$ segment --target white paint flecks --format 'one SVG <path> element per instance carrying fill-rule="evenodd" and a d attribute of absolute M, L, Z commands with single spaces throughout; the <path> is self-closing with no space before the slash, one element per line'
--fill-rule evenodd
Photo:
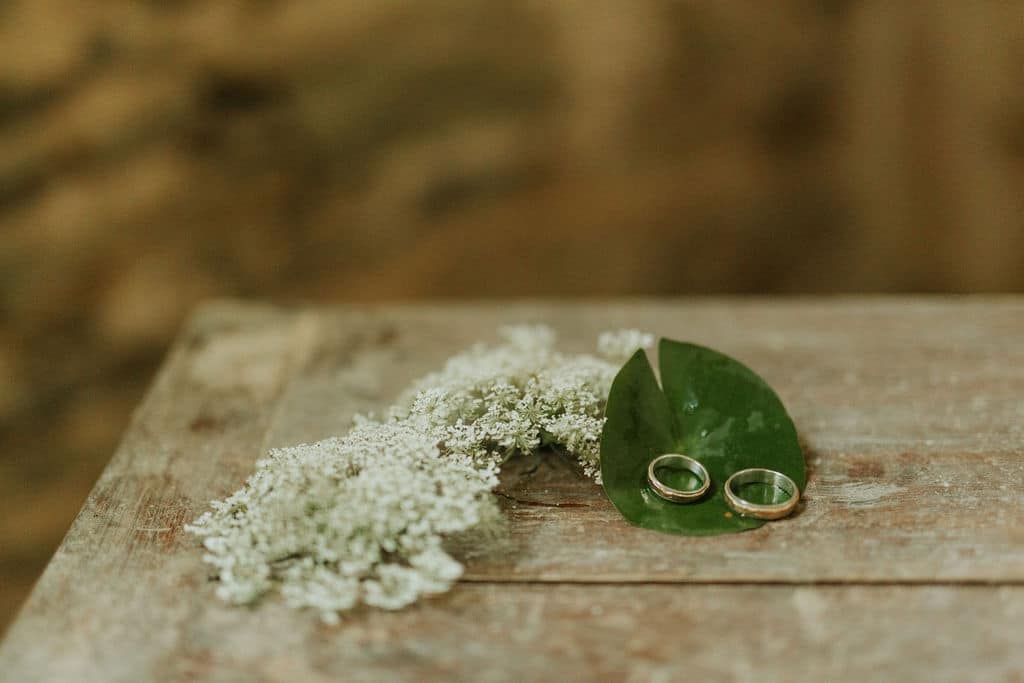
<path fill-rule="evenodd" d="M 896 504 L 896 496 L 905 490 L 904 488 L 894 484 L 875 482 L 855 482 L 844 483 L 836 487 L 832 494 L 833 499 L 848 506 L 867 507 Z"/>
<path fill-rule="evenodd" d="M 262 395 L 275 392 L 280 383 L 284 381 L 293 365 L 297 355 L 309 346 L 315 338 L 316 326 L 311 316 L 301 316 L 285 324 L 259 330 L 241 329 L 236 332 L 223 333 L 213 338 L 197 352 L 192 360 L 189 375 L 192 381 L 215 390 L 243 390 Z"/>
<path fill-rule="evenodd" d="M 826 616 L 828 601 L 819 589 L 812 588 L 798 588 L 793 591 L 792 602 L 799 619 L 799 623 L 802 633 L 811 641 L 817 643 L 825 642 L 828 638 L 828 626 Z"/>

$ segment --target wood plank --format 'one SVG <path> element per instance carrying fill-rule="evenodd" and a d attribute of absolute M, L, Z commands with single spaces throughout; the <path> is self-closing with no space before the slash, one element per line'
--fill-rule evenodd
<path fill-rule="evenodd" d="M 468 560 L 467 580 L 680 581 L 1024 581 L 1024 498 L 1017 489 L 1024 467 L 1024 311 L 1019 299 L 867 301 L 775 303 L 740 301 L 655 304 L 430 308 L 384 308 L 365 315 L 362 336 L 388 343 L 364 344 L 355 359 L 350 352 L 351 312 L 327 314 L 317 361 L 294 379 L 284 394 L 267 440 L 278 446 L 343 432 L 353 411 L 382 410 L 398 389 L 504 322 L 544 320 L 558 329 L 567 348 L 588 349 L 599 330 L 616 325 L 635 326 L 716 346 L 749 363 L 778 389 L 800 429 L 812 473 L 800 514 L 743 534 L 712 538 L 669 537 L 631 527 L 622 520 L 601 491 L 560 458 L 531 459 L 505 469 L 502 501 L 511 521 L 507 541 L 484 549 L 474 540 L 456 545 Z"/>
<path fill-rule="evenodd" d="M 808 487 L 803 508 L 793 517 L 741 534 L 709 538 L 673 537 L 633 527 L 625 522 L 597 486 L 584 478 L 565 458 L 552 455 L 536 457 L 506 468 L 499 493 L 510 524 L 504 541 L 485 547 L 471 537 L 451 544 L 469 562 L 465 580 L 760 582 L 1024 582 L 1024 496 L 1005 482 L 1021 481 L 1021 457 L 1012 455 L 987 457 L 976 461 L 958 455 L 899 454 L 895 459 L 876 454 L 823 458 Z"/>
<path fill-rule="evenodd" d="M 275 403 L 297 365 L 309 351 L 314 327 L 310 316 L 259 306 L 211 306 L 198 313 L 176 343 L 113 458 L 0 646 L 0 679 L 15 681 L 89 680 L 77 676 L 76 669 L 91 661 L 110 668 L 113 676 L 96 676 L 93 680 L 124 680 L 127 671 L 142 671 L 155 654 L 173 649 L 179 627 L 211 600 L 193 539 L 184 536 L 181 528 L 206 506 L 211 491 L 231 491 L 253 466 L 253 455 L 264 449 L 264 438 Z M 32 660 L 39 657 L 50 661 L 46 666 Z"/>
<path fill-rule="evenodd" d="M 1022 587 L 926 586 L 935 582 L 1022 582 L 1024 502 L 1014 489 L 1024 468 L 1024 299 L 953 300 L 734 301 L 479 305 L 291 310 L 227 303 L 205 307 L 184 332 L 119 449 L 0 649 L 0 671 L 11 680 L 310 679 L 336 674 L 373 679 L 429 676 L 503 678 L 573 670 L 616 677 L 634 661 L 638 678 L 667 677 L 677 652 L 708 673 L 739 673 L 747 665 L 775 673 L 797 651 L 812 674 L 887 671 L 908 651 L 921 653 L 940 676 L 967 679 L 966 665 L 988 675 L 1018 672 Z M 227 608 L 214 599 L 195 542 L 180 526 L 239 485 L 267 446 L 309 441 L 345 430 L 353 413 L 383 408 L 406 383 L 505 322 L 548 321 L 563 333 L 566 348 L 584 349 L 599 329 L 628 325 L 713 345 L 749 363 L 777 387 L 793 414 L 813 465 L 806 507 L 797 517 L 745 534 L 705 540 L 656 535 L 621 524 L 598 490 L 558 459 L 521 463 L 505 472 L 502 490 L 510 521 L 508 538 L 469 557 L 469 580 L 492 583 L 460 586 L 450 595 L 395 615 L 362 610 L 335 631 L 272 600 L 253 610 Z M 646 586 L 645 582 L 919 582 L 922 586 Z M 708 623 L 708 640 L 692 634 L 693 623 Z"/>
<path fill-rule="evenodd" d="M 6 651 L 3 668 L 12 681 L 313 681 L 524 681 L 623 680 L 652 681 L 696 680 L 777 681 L 1018 681 L 1024 673 L 1024 587 L 881 587 L 525 585 L 461 585 L 450 593 L 398 612 L 360 610 L 333 628 L 272 601 L 256 610 L 194 605 L 171 624 L 157 622 L 153 613 L 126 612 L 115 623 L 104 605 L 98 615 L 77 618 L 75 638 L 62 637 L 59 653 L 46 646 Z"/>

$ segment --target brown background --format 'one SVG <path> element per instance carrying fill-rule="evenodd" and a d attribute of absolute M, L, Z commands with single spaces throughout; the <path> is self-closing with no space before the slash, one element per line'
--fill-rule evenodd
<path fill-rule="evenodd" d="M 426 2 L 225 0 L 80 2 L 45 0 L 0 0 L 0 625 L 9 618 L 56 545 L 107 458 L 175 330 L 195 302 L 216 295 L 333 302 L 436 297 L 593 296 L 635 294 L 1021 291 L 1024 276 L 1024 4 L 1013 2 L 693 1 Z"/>

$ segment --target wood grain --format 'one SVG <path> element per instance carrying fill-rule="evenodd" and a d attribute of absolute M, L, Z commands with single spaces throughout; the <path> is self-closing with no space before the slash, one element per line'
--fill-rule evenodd
<path fill-rule="evenodd" d="M 1010 299 L 985 303 L 871 302 L 776 304 L 738 303 L 549 307 L 513 306 L 448 309 L 385 309 L 367 318 L 365 335 L 387 337 L 388 344 L 366 346 L 354 364 L 343 331 L 352 328 L 347 313 L 325 318 L 318 365 L 294 379 L 280 400 L 279 417 L 267 436 L 277 446 L 340 432 L 351 415 L 339 406 L 380 409 L 390 401 L 394 388 L 440 364 L 441 358 L 473 342 L 481 328 L 458 323 L 461 314 L 487 329 L 507 320 L 543 320 L 557 327 L 566 346 L 586 350 L 602 326 L 631 325 L 713 345 L 749 363 L 775 386 L 796 420 L 812 470 L 801 514 L 748 533 L 708 539 L 666 537 L 625 524 L 599 489 L 553 455 L 506 469 L 502 501 L 512 521 L 509 544 L 472 558 L 466 578 L 595 581 L 1024 581 L 1024 497 L 1018 492 L 1024 469 L 1024 307 Z"/>
<path fill-rule="evenodd" d="M 120 447 L 0 649 L 2 680 L 417 680 L 602 679 L 667 680 L 684 670 L 718 678 L 841 680 L 884 676 L 906 680 L 973 680 L 1024 677 L 1024 586 L 1024 501 L 1019 493 L 1024 462 L 1024 299 L 1009 297 L 978 299 L 731 300 L 364 307 L 295 310 L 227 302 L 205 306 L 183 332 Z M 253 610 L 227 608 L 215 600 L 196 546 L 180 526 L 241 483 L 265 448 L 316 439 L 345 430 L 353 414 L 382 408 L 409 382 L 473 341 L 492 337 L 499 323 L 545 321 L 559 329 L 566 349 L 587 349 L 600 329 L 628 325 L 712 345 L 749 363 L 776 387 L 793 415 L 812 465 L 805 506 L 797 516 L 741 535 L 695 539 L 662 536 L 623 524 L 600 491 L 557 454 L 534 455 L 506 468 L 498 494 L 509 519 L 507 536 L 482 546 L 470 539 L 452 540 L 467 563 L 466 582 L 447 595 L 397 614 L 360 610 L 332 629 L 271 599 Z"/>
<path fill-rule="evenodd" d="M 730 680 L 735 681 L 1017 681 L 1024 668 L 1019 625 L 1024 615 L 1024 587 L 901 587 L 470 585 L 396 613 L 366 610 L 350 614 L 339 627 L 327 627 L 272 600 L 256 610 L 212 608 L 195 603 L 171 624 L 154 622 L 154 614 L 125 612 L 120 622 L 69 637 L 50 634 L 72 648 L 56 656 L 48 646 L 6 651 L 3 663 L 11 681 L 308 681 L 318 683 L 329 681 L 620 681 Z M 175 614 L 162 604 L 159 614 Z"/>

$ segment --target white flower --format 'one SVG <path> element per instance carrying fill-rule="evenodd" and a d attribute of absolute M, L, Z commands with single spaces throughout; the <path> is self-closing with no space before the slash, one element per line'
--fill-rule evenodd
<path fill-rule="evenodd" d="M 603 357 L 623 363 L 639 349 L 650 347 L 654 341 L 653 335 L 634 329 L 619 330 L 601 333 L 598 340 L 598 350 Z"/>
<path fill-rule="evenodd" d="M 218 571 L 217 597 L 236 604 L 250 603 L 276 587 L 290 606 L 315 608 L 328 623 L 359 602 L 387 609 L 399 609 L 425 595 L 447 591 L 462 573 L 462 565 L 442 549 L 442 537 L 493 523 L 497 511 L 492 494 L 501 462 L 510 456 L 542 447 L 560 448 L 576 456 L 587 474 L 599 480 L 599 440 L 603 422 L 604 402 L 618 366 L 594 356 L 556 353 L 554 331 L 542 326 L 503 328 L 504 343 L 491 347 L 479 345 L 450 359 L 442 370 L 418 380 L 390 410 L 384 422 L 360 417 L 346 436 L 272 451 L 243 486 L 185 528 L 203 539 L 204 559 Z M 634 330 L 601 335 L 601 352 L 628 355 L 653 338 Z"/>

